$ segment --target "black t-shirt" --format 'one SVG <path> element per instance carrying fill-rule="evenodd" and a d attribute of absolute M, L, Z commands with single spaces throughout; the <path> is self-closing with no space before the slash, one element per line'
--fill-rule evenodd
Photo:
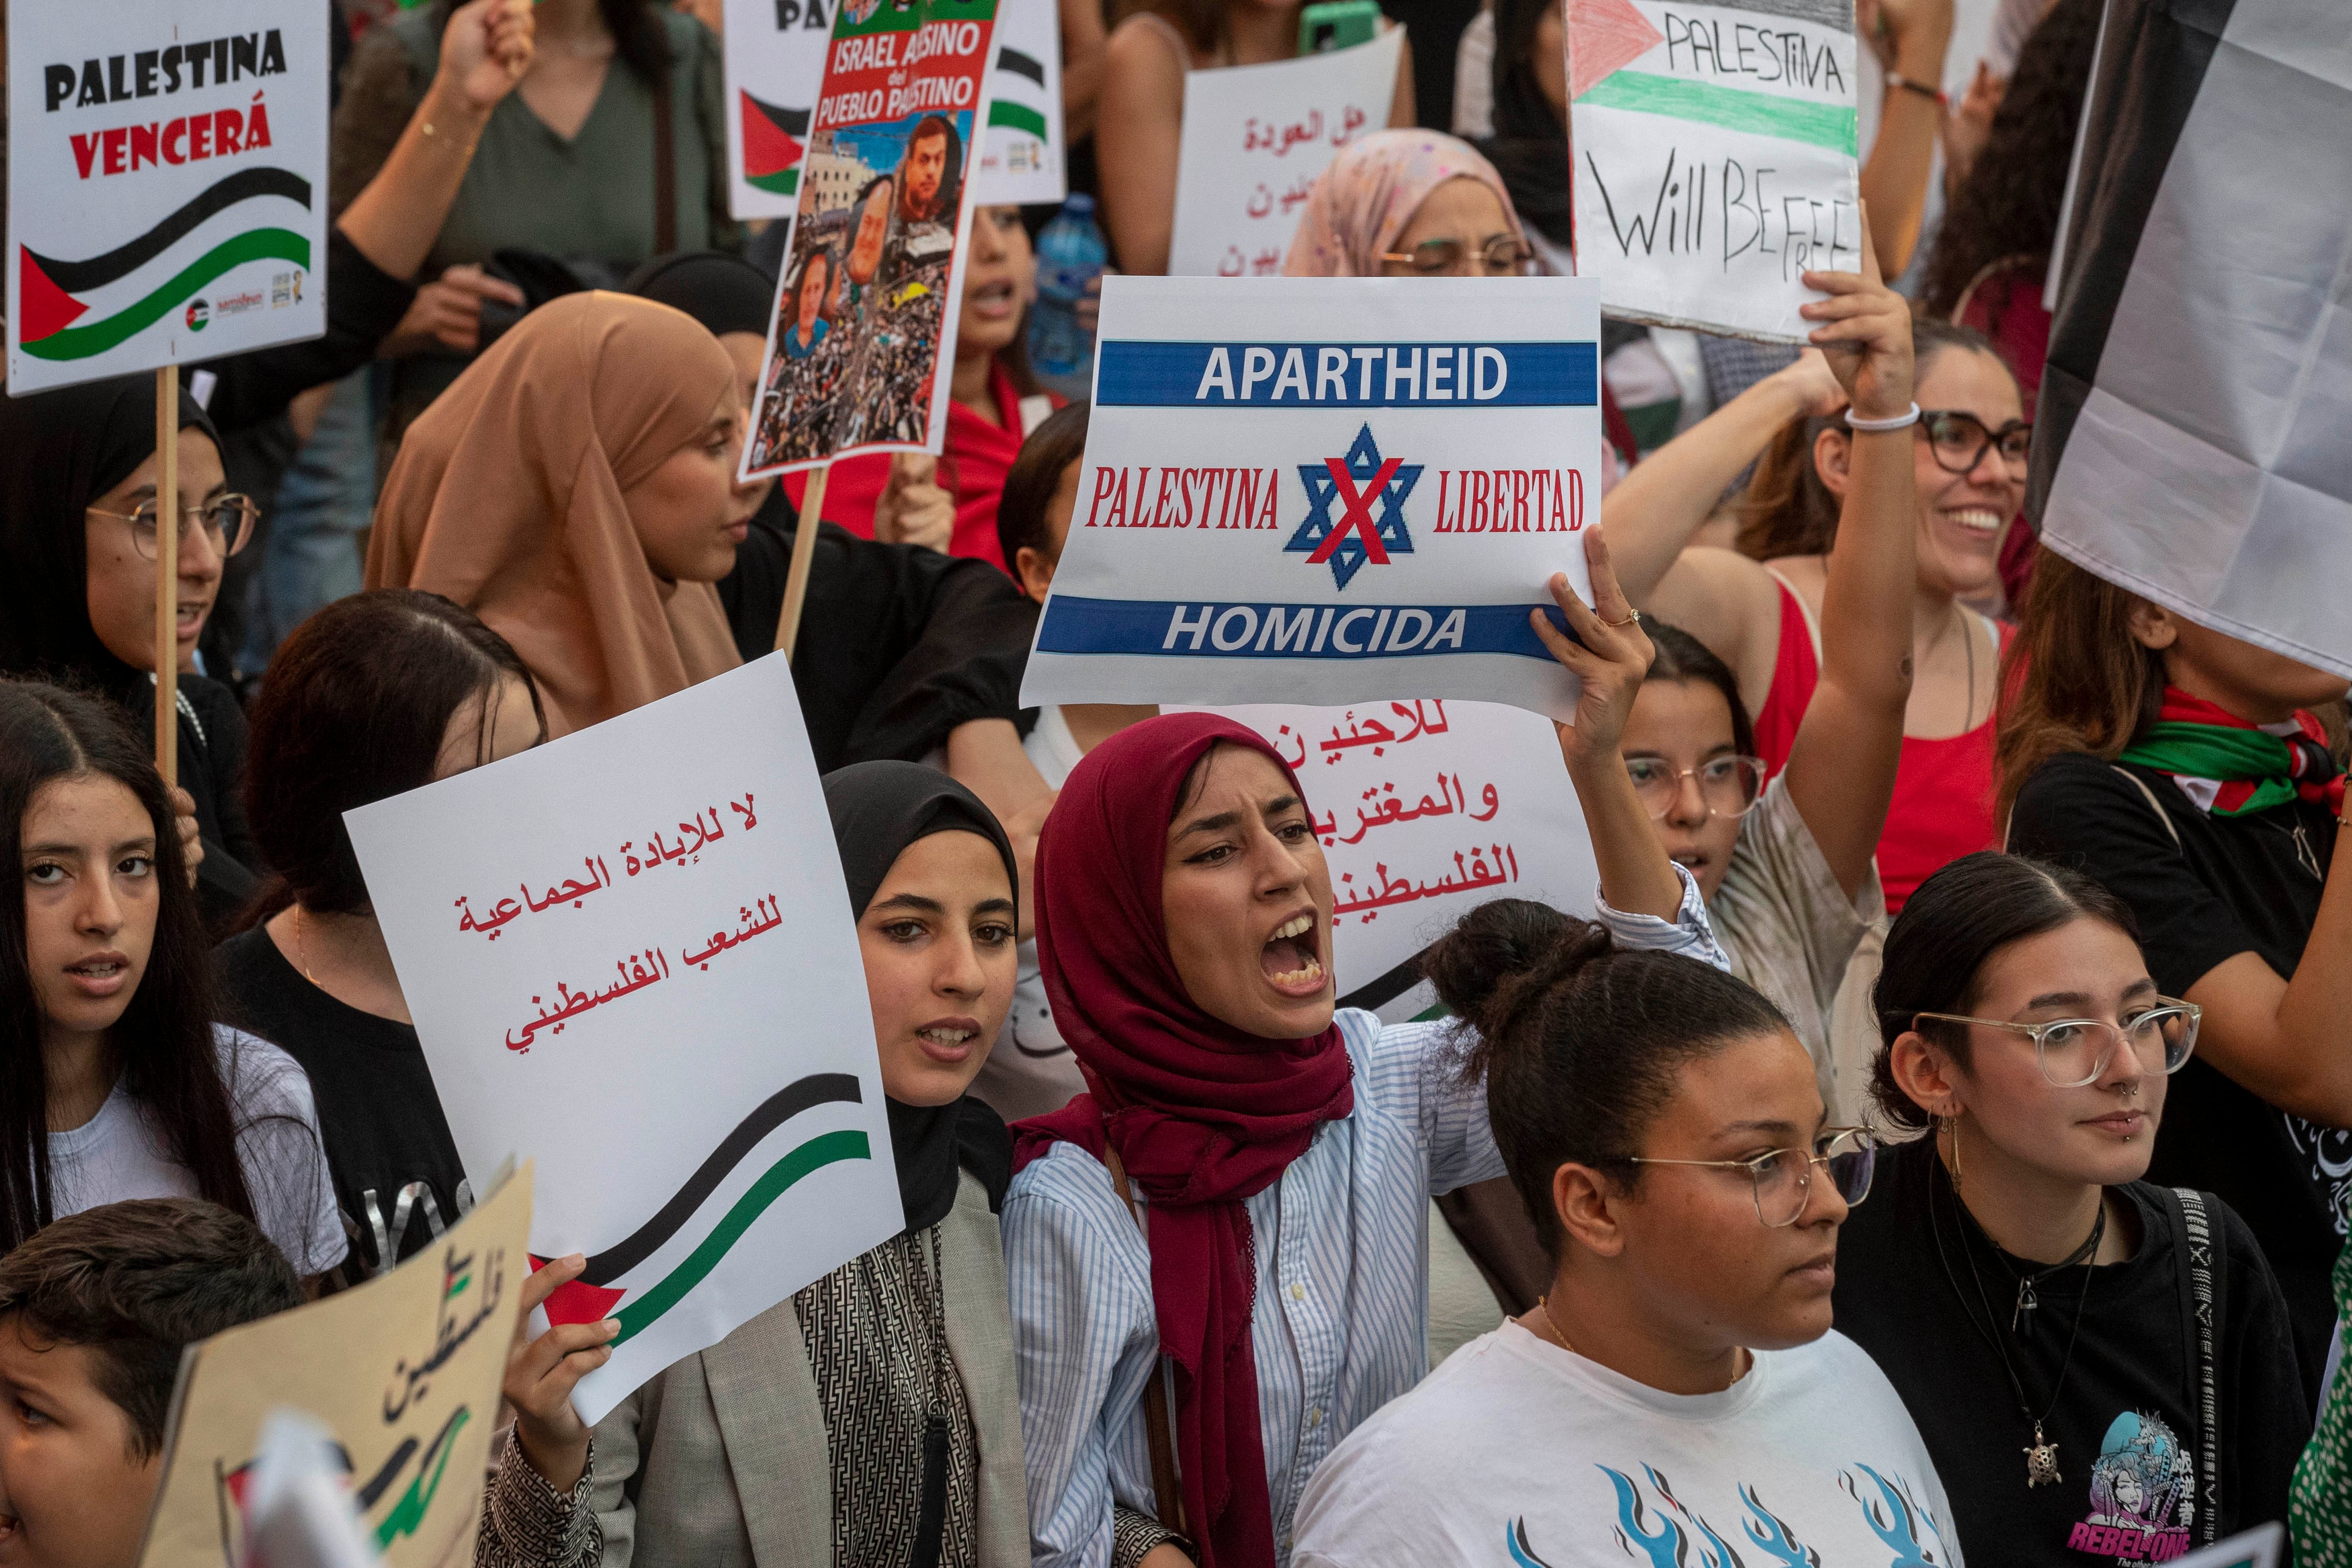
<path fill-rule="evenodd" d="M 2044 762 L 2021 789 L 2012 819 L 2009 848 L 2083 870 L 2133 908 L 2150 974 L 2163 992 L 2178 998 L 2222 962 L 2243 951 L 2256 953 L 2281 977 L 2293 977 L 2324 893 L 2323 872 L 2334 852 L 2336 824 L 2322 806 L 2300 801 L 2233 819 L 2205 813 L 2162 773 L 2067 753 Z M 2170 1083 L 2149 1179 L 2215 1192 L 2241 1214 L 2263 1248 L 2288 1301 L 2305 1379 L 2315 1401 L 2336 1314 L 2328 1280 L 2352 1214 L 2352 1133 L 2323 1128 L 2273 1108 L 2200 1058 L 2192 1058 Z"/>
<path fill-rule="evenodd" d="M 395 1262 L 428 1246 L 473 1201 L 415 1028 L 352 1009 L 305 979 L 283 956 L 266 930 L 256 926 L 215 947 L 213 958 L 229 1020 L 281 1048 L 302 1065 L 310 1080 L 332 1181 L 352 1249 L 342 1266 L 342 1283 L 356 1284 L 384 1270 L 387 1245 Z"/>
<path fill-rule="evenodd" d="M 1926 1442 L 1950 1503 L 1958 1536 L 1971 1562 L 2012 1565 L 2167 1561 L 2202 1538 L 2206 1501 L 2199 1470 L 2197 1355 L 2179 1267 L 2182 1255 L 2163 1189 L 2143 1181 L 2115 1190 L 2129 1197 L 2143 1234 L 2134 1256 L 2120 1264 L 2062 1270 L 2036 1285 L 2037 1303 L 2021 1333 L 2010 1330 L 2021 1276 L 2047 1267 L 2000 1252 L 1958 1202 L 1929 1140 L 1884 1153 L 1874 1190 L 1840 1233 L 1834 1325 L 1873 1356 L 1904 1399 Z M 2221 1252 L 2217 1373 L 2221 1536 L 2285 1516 L 2292 1472 L 2310 1433 L 2311 1419 L 2282 1298 L 2246 1226 L 2210 1195 L 2204 1202 Z M 2033 1435 L 1986 1329 L 2000 1342 L 2034 1413 L 2051 1407 L 2042 1433 L 2056 1447 L 2060 1482 L 2028 1488 L 2025 1453 Z M 2080 1329 L 2062 1387 L 2058 1377 L 2079 1312 Z"/>

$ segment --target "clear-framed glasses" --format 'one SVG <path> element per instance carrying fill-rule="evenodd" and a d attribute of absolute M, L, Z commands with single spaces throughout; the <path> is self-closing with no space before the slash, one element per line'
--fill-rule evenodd
<path fill-rule="evenodd" d="M 184 508 L 184 522 L 188 528 L 202 527 L 216 552 L 225 559 L 237 553 L 249 540 L 261 508 L 249 497 L 236 493 L 215 498 L 202 506 Z M 91 514 L 124 521 L 130 527 L 134 547 L 142 558 L 152 560 L 157 559 L 159 510 L 155 499 L 143 500 L 131 513 L 114 512 L 93 507 L 87 509 Z"/>
<path fill-rule="evenodd" d="M 1715 758 L 1690 768 L 1676 769 L 1662 758 L 1643 757 L 1627 758 L 1625 764 L 1638 798 L 1654 819 L 1663 820 L 1673 809 L 1685 778 L 1696 778 L 1709 815 L 1734 818 L 1743 816 L 1757 804 L 1764 786 L 1767 766 L 1761 758 L 1736 755 Z"/>
<path fill-rule="evenodd" d="M 2161 997 L 2121 1024 L 2102 1019 L 2061 1019 L 2032 1024 L 1940 1013 L 1916 1014 L 1914 1027 L 1922 1019 L 1984 1027 L 2023 1034 L 2033 1040 L 2042 1073 L 2053 1087 L 2069 1088 L 2089 1085 L 2102 1075 L 2123 1043 L 2129 1041 L 2145 1068 L 2169 1075 L 2179 1071 L 2191 1056 L 2201 1019 L 2200 1007 L 2179 999 Z"/>
<path fill-rule="evenodd" d="M 1922 411 L 1918 427 L 1927 438 L 1937 465 L 1951 474 L 1964 475 L 1975 470 L 1988 449 L 1997 448 L 2010 475 L 2022 478 L 2028 472 L 2032 424 L 2023 420 L 2010 421 L 1996 431 L 1990 429 L 1973 414 L 1961 411 Z"/>
<path fill-rule="evenodd" d="M 1436 237 L 1419 242 L 1411 252 L 1382 253 L 1380 260 L 1410 266 L 1417 273 L 1429 277 L 1461 271 L 1468 249 L 1461 241 L 1449 237 Z M 1471 257 L 1471 270 L 1491 277 L 1527 276 L 1533 271 L 1535 253 L 1526 243 L 1511 235 L 1494 235 Z"/>
<path fill-rule="evenodd" d="M 1755 1205 L 1760 1222 L 1768 1228 L 1782 1228 L 1795 1223 L 1807 1207 L 1811 1177 L 1816 1166 L 1827 1171 L 1836 1191 L 1849 1207 L 1862 1204 L 1871 1188 L 1878 1144 L 1875 1135 L 1864 1127 L 1825 1128 L 1811 1149 L 1780 1148 L 1743 1160 L 1709 1161 L 1626 1156 L 1625 1163 L 1683 1166 L 1745 1171 L 1752 1177 Z"/>

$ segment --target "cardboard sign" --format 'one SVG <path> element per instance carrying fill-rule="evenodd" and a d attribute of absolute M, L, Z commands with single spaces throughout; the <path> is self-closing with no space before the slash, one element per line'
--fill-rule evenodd
<path fill-rule="evenodd" d="M 1333 709 L 1264 704 L 1217 710 L 1264 735 L 1299 778 L 1328 865 L 1335 899 L 1334 973 L 1341 1001 L 1396 1019 L 1414 1017 L 1435 999 L 1411 965 L 1419 954 L 1473 908 L 1496 897 L 1518 897 L 1589 916 L 1600 877 L 1552 723 L 1523 709 L 1486 703 L 1414 698 Z"/>
<path fill-rule="evenodd" d="M 997 9 L 995 57 L 976 199 L 979 204 L 1060 203 L 1066 194 L 1059 22 L 1055 0 L 1000 0 Z"/>
<path fill-rule="evenodd" d="M 1267 277 L 1279 276 L 1308 192 L 1340 147 L 1388 125 L 1404 38 L 1402 27 L 1390 27 L 1370 44 L 1263 65 L 1188 72 L 1168 274 L 1171 276 Z"/>
<path fill-rule="evenodd" d="M 14 395 L 323 335 L 329 14 L 312 0 L 95 0 L 80 4 L 16 4 L 9 16 L 6 303 L 7 392 Z"/>
<path fill-rule="evenodd" d="M 153 1508 L 140 1559 L 141 1568 L 221 1568 L 247 1562 L 247 1528 L 257 1524 L 257 1462 L 272 1413 L 290 1407 L 320 1422 L 341 1446 L 363 1529 L 389 1568 L 422 1568 L 471 1558 L 507 1358 L 517 1327 L 532 1213 L 532 1171 L 525 1165 L 424 1250 L 367 1284 L 220 1334 L 186 1350 L 180 1371 Z"/>
<path fill-rule="evenodd" d="M 1589 599 L 1580 528 L 1599 517 L 1598 308 L 1593 285 L 1580 279 L 1197 279 L 1121 277 L 1106 279 L 1093 412 L 1075 512 L 1024 677 L 1023 702 L 1383 702 L 1397 693 L 1507 703 L 1569 720 L 1577 687 L 1529 625 L 1531 608 L 1560 620 L 1543 585 L 1559 570 Z"/>
<path fill-rule="evenodd" d="M 1682 0 L 1575 0 L 1567 16 L 1577 272 L 1601 280 L 1602 308 L 1630 319 L 1782 342 L 1802 342 L 1811 326 L 1795 313 L 1812 295 L 1799 280 L 1802 270 L 1858 268 L 1861 237 L 1856 165 L 1855 48 L 1852 0 L 1739 0 L 1730 5 L 1684 4 Z"/>
<path fill-rule="evenodd" d="M 543 1186 L 532 1243 L 539 1257 L 587 1253 L 587 1271 L 550 1301 L 554 1321 L 621 1320 L 615 1357 L 582 1383 L 575 1403 L 592 1422 L 649 1377 L 904 1227 L 852 914 L 786 659 L 772 655 L 552 743 L 348 814 L 347 821 L 461 1157 L 477 1172 L 511 1147 L 537 1158 Z"/>
<path fill-rule="evenodd" d="M 818 465 L 852 451 L 942 450 L 970 229 L 983 85 L 992 59 L 994 0 L 843 0 L 838 8 L 796 196 L 796 215 L 762 366 L 761 400 L 740 471 L 745 477 Z"/>

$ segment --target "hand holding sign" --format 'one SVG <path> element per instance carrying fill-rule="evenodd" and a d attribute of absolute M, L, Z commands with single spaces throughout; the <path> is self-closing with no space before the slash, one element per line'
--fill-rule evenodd
<path fill-rule="evenodd" d="M 554 1324 L 535 1338 L 530 1335 L 532 1315 L 559 1287 L 578 1278 L 586 1267 L 585 1255 L 575 1253 L 541 1265 L 523 1285 L 516 1334 L 502 1383 L 503 1396 L 517 1411 L 517 1435 L 526 1459 L 552 1490 L 562 1494 L 575 1485 L 587 1462 L 590 1431 L 572 1404 L 572 1390 L 582 1377 L 604 1364 L 613 1355 L 609 1342 L 622 1330 L 618 1320 Z"/>
<path fill-rule="evenodd" d="M 1914 371 L 1909 304 L 1884 283 L 1872 243 L 1866 212 L 1863 217 L 1860 272 L 1808 271 L 1802 275 L 1805 285 L 1829 296 L 1799 308 L 1802 318 L 1824 323 L 1809 334 L 1845 393 L 1857 418 L 1893 419 L 1906 413 L 1911 402 Z"/>

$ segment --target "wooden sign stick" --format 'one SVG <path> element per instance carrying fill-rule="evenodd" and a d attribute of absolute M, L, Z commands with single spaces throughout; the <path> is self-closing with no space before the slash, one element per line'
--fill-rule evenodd
<path fill-rule="evenodd" d="M 801 504 L 774 649 L 790 656 L 794 649 L 810 575 L 829 472 L 829 464 L 813 470 Z"/>
<path fill-rule="evenodd" d="M 181 513 L 178 491 L 179 379 L 175 364 L 156 369 L 156 572 L 154 643 L 155 705 L 154 738 L 156 765 L 167 785 L 177 785 L 177 564 Z"/>

